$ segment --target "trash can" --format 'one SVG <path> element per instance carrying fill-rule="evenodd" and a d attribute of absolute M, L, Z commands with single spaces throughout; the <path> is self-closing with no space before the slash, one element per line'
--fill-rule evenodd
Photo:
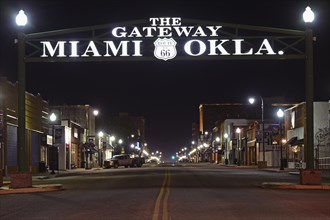
<path fill-rule="evenodd" d="M 46 172 L 47 170 L 46 169 L 46 165 L 44 161 L 40 161 L 39 164 L 39 172 L 42 173 Z"/>

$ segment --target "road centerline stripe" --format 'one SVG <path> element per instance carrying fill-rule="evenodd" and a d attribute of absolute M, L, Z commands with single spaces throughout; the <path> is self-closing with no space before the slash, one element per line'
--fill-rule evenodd
<path fill-rule="evenodd" d="M 170 173 L 168 168 L 165 173 L 164 180 L 163 180 L 161 188 L 156 200 L 155 207 L 153 212 L 153 216 L 152 220 L 158 220 L 160 213 L 161 207 L 161 203 L 162 205 L 162 220 L 167 220 L 168 218 L 168 205 L 167 205 L 169 194 L 169 190 L 171 178 Z"/>
<path fill-rule="evenodd" d="M 168 217 L 168 200 L 170 192 L 170 188 L 171 176 L 169 171 L 169 169 L 167 174 L 168 176 L 167 180 L 165 193 L 163 203 L 163 211 L 162 220 L 166 220 L 170 219 Z"/>

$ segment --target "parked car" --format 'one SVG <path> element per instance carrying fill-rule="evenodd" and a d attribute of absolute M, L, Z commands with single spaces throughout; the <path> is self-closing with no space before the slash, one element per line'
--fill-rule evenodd
<path fill-rule="evenodd" d="M 141 167 L 145 162 L 144 158 L 142 157 L 135 157 L 131 158 L 129 154 L 118 154 L 120 155 L 116 155 L 110 160 L 104 161 L 104 168 L 110 168 L 112 167 L 117 168 L 120 166 L 124 166 L 125 168 L 132 167 Z"/>

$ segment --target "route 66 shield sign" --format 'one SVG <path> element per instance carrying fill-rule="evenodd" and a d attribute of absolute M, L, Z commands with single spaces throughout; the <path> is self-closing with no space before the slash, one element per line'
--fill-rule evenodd
<path fill-rule="evenodd" d="M 161 59 L 166 61 L 167 60 L 172 59 L 177 55 L 176 46 L 177 43 L 176 42 L 173 38 L 158 38 L 154 43 L 155 46 L 154 55 L 156 58 Z"/>

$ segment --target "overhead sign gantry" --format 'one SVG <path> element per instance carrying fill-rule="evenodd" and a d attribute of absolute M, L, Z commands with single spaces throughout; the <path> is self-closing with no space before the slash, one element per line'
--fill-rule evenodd
<path fill-rule="evenodd" d="M 307 27 L 305 31 L 235 24 L 189 19 L 178 17 L 159 17 L 125 22 L 44 32 L 27 34 L 20 32 L 18 36 L 19 57 L 18 61 L 19 99 L 18 158 L 19 171 L 26 171 L 25 163 L 26 159 L 25 144 L 25 63 L 34 62 L 60 62 L 111 61 L 160 61 L 167 62 L 183 60 L 216 60 L 220 62 L 224 60 L 272 60 L 305 59 L 306 67 L 306 104 L 307 114 L 306 146 L 307 168 L 314 168 L 313 109 L 313 36 L 311 28 Z M 304 15 L 314 16 L 308 6 Z"/>

